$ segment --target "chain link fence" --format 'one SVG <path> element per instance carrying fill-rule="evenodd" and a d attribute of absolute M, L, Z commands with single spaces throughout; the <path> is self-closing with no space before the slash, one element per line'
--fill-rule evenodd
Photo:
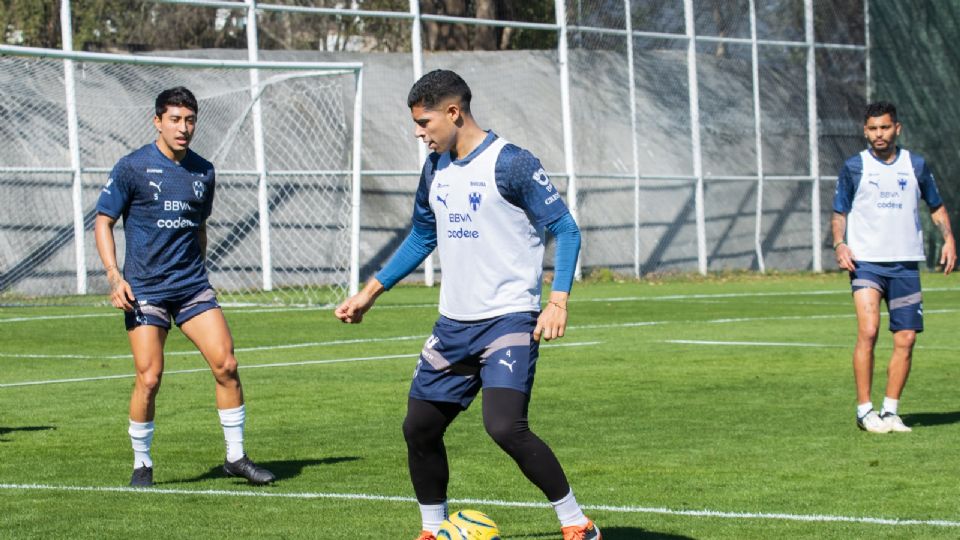
<path fill-rule="evenodd" d="M 358 240 L 346 236 L 350 128 L 343 99 L 351 84 L 324 77 L 290 80 L 267 86 L 263 96 L 267 182 L 276 287 L 324 287 L 343 276 L 341 252 L 356 250 L 361 280 L 378 270 L 405 236 L 422 158 L 404 100 L 411 83 L 425 71 L 440 67 L 459 71 L 475 91 L 473 111 L 481 124 L 537 155 L 573 207 L 584 236 L 580 263 L 585 274 L 599 268 L 636 276 L 672 272 L 729 270 L 821 270 L 829 247 L 829 220 L 834 177 L 844 158 L 860 150 L 860 112 L 869 95 L 868 6 L 861 0 L 555 0 L 557 17 L 547 20 L 521 6 L 484 18 L 421 13 L 419 2 L 358 2 L 349 10 L 316 2 L 294 7 L 285 2 L 220 3 L 206 9 L 212 24 L 246 17 L 283 24 L 247 44 L 248 50 L 212 49 L 163 53 L 234 61 L 253 55 L 269 62 L 360 62 L 364 72 L 361 224 Z M 4 211 L 0 232 L 0 294 L 43 295 L 77 292 L 70 278 L 75 269 L 69 212 L 71 179 L 61 62 L 0 56 L 0 106 L 29 120 L 30 133 L 0 153 L 0 183 L 4 206 L 24 192 L 48 192 L 31 210 Z M 232 292 L 263 289 L 264 263 L 250 127 L 242 109 L 249 103 L 246 71 L 226 71 L 193 77 L 185 84 L 205 96 L 201 124 L 196 150 L 212 158 L 220 171 L 210 264 L 217 285 Z M 142 110 L 166 81 L 183 80 L 181 68 L 158 74 L 149 85 L 134 68 L 112 70 L 86 62 L 77 63 L 78 100 L 106 129 L 81 129 L 85 220 L 108 166 L 150 136 L 149 110 Z M 85 239 L 91 293 L 104 290 L 90 234 Z M 298 29 L 314 28 L 311 50 L 289 50 Z M 152 0 L 169 12 L 199 9 L 188 0 Z M 478 48 L 492 36 L 499 50 L 439 50 L 440 45 Z M 430 267 L 415 272 L 409 279 L 431 281 Z M 291 302 L 273 289 L 260 300 Z M 218 106 L 232 110 L 219 121 Z M 354 33 L 348 39 L 337 33 L 347 27 Z M 223 151 L 216 143 L 236 138 Z"/>
<path fill-rule="evenodd" d="M 350 279 L 351 177 L 355 78 L 352 70 L 322 71 L 263 69 L 258 93 L 252 94 L 248 70 L 127 64 L 116 62 L 65 62 L 59 59 L 0 56 L 0 71 L 6 79 L 0 85 L 5 119 L 0 134 L 18 143 L 0 149 L 3 222 L 0 232 L 0 290 L 8 300 L 76 294 L 78 265 L 83 264 L 88 292 L 106 293 L 107 281 L 97 254 L 92 228 L 97 200 L 111 168 L 120 157 L 155 139 L 153 100 L 160 91 L 172 85 L 185 85 L 196 94 L 200 108 L 197 137 L 191 148 L 214 163 L 218 172 L 214 213 L 207 223 L 208 245 L 207 264 L 212 282 L 227 302 L 290 303 L 329 303 L 345 295 Z M 73 194 L 75 186 L 67 126 L 69 113 L 64 90 L 64 69 L 74 70 L 79 161 L 82 165 L 79 183 L 83 254 L 78 263 Z M 263 162 L 269 178 L 262 198 L 253 112 L 258 108 L 262 118 Z M 125 257 L 123 227 L 115 228 L 119 261 Z M 270 266 L 272 287 L 264 287 L 265 259 Z M 265 206 L 269 213 L 268 227 L 262 225 L 261 212 Z"/>

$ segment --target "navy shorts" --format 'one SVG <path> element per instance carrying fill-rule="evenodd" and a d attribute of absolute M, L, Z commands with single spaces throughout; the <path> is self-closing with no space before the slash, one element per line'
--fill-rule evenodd
<path fill-rule="evenodd" d="M 171 326 L 171 316 L 178 327 L 194 317 L 206 311 L 220 307 L 214 290 L 208 287 L 183 300 L 159 299 L 138 299 L 133 303 L 134 309 L 130 312 L 125 312 L 125 324 L 128 331 L 143 325 L 156 326 L 169 330 Z"/>
<path fill-rule="evenodd" d="M 458 403 L 466 410 L 481 388 L 505 388 L 514 389 L 529 395 L 532 389 L 540 344 L 533 340 L 532 334 L 536 326 L 537 313 L 523 312 L 477 321 L 466 322 L 453 320 L 442 316 L 436 323 L 420 354 L 410 390 L 410 397 L 421 400 Z"/>
<path fill-rule="evenodd" d="M 855 265 L 856 270 L 850 273 L 851 285 L 853 292 L 865 288 L 877 289 L 887 304 L 890 322 L 889 330 L 893 332 L 905 330 L 923 331 L 922 295 L 919 272 L 916 263 L 874 263 L 857 261 Z"/>

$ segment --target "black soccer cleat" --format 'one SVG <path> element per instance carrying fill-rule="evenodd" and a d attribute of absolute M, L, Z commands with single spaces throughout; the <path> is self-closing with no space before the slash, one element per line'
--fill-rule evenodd
<path fill-rule="evenodd" d="M 224 461 L 223 471 L 229 476 L 246 478 L 251 485 L 265 485 L 271 483 L 276 479 L 275 475 L 271 472 L 254 464 L 245 454 L 242 458 L 234 462 Z"/>
<path fill-rule="evenodd" d="M 131 479 L 130 484 L 131 487 L 153 487 L 153 468 L 144 466 L 139 468 L 134 469 Z"/>

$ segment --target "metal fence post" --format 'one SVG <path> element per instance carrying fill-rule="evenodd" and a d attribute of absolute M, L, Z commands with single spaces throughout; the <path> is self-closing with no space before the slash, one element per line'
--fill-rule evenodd
<path fill-rule="evenodd" d="M 348 291 L 351 296 L 357 294 L 359 286 L 359 271 L 361 212 L 362 178 L 361 174 L 362 166 L 362 125 L 363 73 L 361 69 L 355 72 L 356 87 L 353 111 L 353 131 L 351 199 L 350 274 Z"/>
<path fill-rule="evenodd" d="M 409 6 L 410 12 L 413 17 L 411 31 L 411 46 L 414 77 L 414 82 L 422 78 L 423 70 L 422 39 L 422 24 L 419 0 L 409 0 Z M 431 287 L 435 286 L 435 271 L 434 267 L 433 252 L 427 256 L 424 262 L 424 281 L 426 286 Z M 420 141 L 417 142 L 418 154 L 418 167 L 422 167 L 426 160 L 426 146 Z"/>
<path fill-rule="evenodd" d="M 813 179 L 811 195 L 812 254 L 812 267 L 815 272 L 822 272 L 820 208 L 820 181 L 818 135 L 818 121 L 816 83 L 816 56 L 813 0 L 804 0 L 805 18 L 805 30 L 808 54 L 806 67 L 807 73 L 808 129 L 808 140 L 810 167 L 810 174 Z"/>
<path fill-rule="evenodd" d="M 755 253 L 757 258 L 759 271 L 765 273 L 765 266 L 761 240 L 762 230 L 763 193 L 764 181 L 762 143 L 762 122 L 759 83 L 759 59 L 755 0 L 750 0 L 749 4 L 750 14 L 752 74 L 756 159 L 757 173 L 758 177 L 756 203 L 755 226 Z"/>
<path fill-rule="evenodd" d="M 691 145 L 694 174 L 696 178 L 695 195 L 695 204 L 698 272 L 705 275 L 707 271 L 706 243 L 704 207 L 704 185 L 700 131 L 699 102 L 699 96 L 696 57 L 696 39 L 693 0 L 684 0 L 685 28 L 688 42 L 687 55 L 687 68 L 689 92 L 689 109 L 691 124 Z"/>
<path fill-rule="evenodd" d="M 268 291 L 272 290 L 272 268 L 268 181 L 266 172 L 264 139 L 263 132 L 259 72 L 259 68 L 251 68 L 249 72 L 251 87 L 251 97 L 254 101 L 251 110 L 253 125 L 255 167 L 258 175 L 258 204 L 262 275 L 263 290 Z M 247 13 L 246 28 L 248 60 L 253 63 L 258 61 L 258 39 L 256 5 L 257 0 L 247 0 Z"/>
<path fill-rule="evenodd" d="M 87 271 L 85 257 L 84 230 L 84 215 L 82 197 L 82 176 L 80 158 L 74 65 L 73 61 L 69 59 L 64 59 L 64 80 L 70 163 L 73 177 L 72 184 L 72 196 L 76 276 L 76 293 L 82 295 L 87 293 Z M 73 52 L 72 33 L 71 0 L 61 0 L 60 16 L 62 46 L 63 52 Z"/>
<path fill-rule="evenodd" d="M 634 213 L 633 217 L 634 239 L 634 275 L 639 278 L 641 274 L 640 261 L 640 170 L 638 148 L 638 133 L 636 103 L 636 91 L 634 59 L 631 0 L 624 0 L 628 74 L 628 78 L 632 143 L 632 155 L 634 171 Z"/>
<path fill-rule="evenodd" d="M 870 0 L 864 0 L 864 35 L 865 57 L 865 73 L 866 89 L 865 87 L 866 102 L 869 103 L 872 101 L 871 72 L 870 37 L 870 8 L 869 10 Z"/>
<path fill-rule="evenodd" d="M 564 147 L 565 169 L 568 181 L 567 190 L 567 202 L 573 218 L 577 221 L 578 215 L 578 203 L 577 182 L 575 168 L 572 127 L 572 117 L 570 99 L 570 84 L 566 11 L 565 0 L 555 0 L 555 9 L 556 21 L 559 28 L 558 55 L 560 72 L 562 125 Z M 581 255 L 576 262 L 575 276 L 578 280 L 582 276 L 581 262 L 583 255 L 581 250 Z"/>

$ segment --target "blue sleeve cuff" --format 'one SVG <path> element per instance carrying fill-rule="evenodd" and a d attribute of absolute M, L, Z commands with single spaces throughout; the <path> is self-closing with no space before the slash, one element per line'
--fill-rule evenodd
<path fill-rule="evenodd" d="M 414 225 L 407 237 L 382 270 L 376 274 L 377 280 L 388 290 L 414 270 L 426 259 L 437 245 L 437 234 L 435 229 L 429 228 L 422 228 Z"/>
<path fill-rule="evenodd" d="M 555 271 L 552 290 L 569 293 L 572 287 L 581 241 L 580 231 L 571 214 L 567 213 L 545 226 L 556 238 L 555 261 L 554 265 Z"/>

